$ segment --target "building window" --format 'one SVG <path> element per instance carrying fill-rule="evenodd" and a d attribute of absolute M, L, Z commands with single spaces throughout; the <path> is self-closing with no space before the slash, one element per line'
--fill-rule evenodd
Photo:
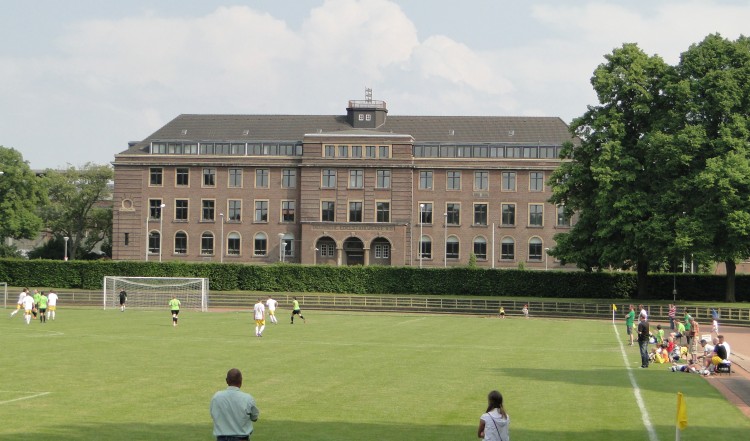
<path fill-rule="evenodd" d="M 163 169 L 159 168 L 151 167 L 150 170 L 150 175 L 149 186 L 163 186 Z"/>
<path fill-rule="evenodd" d="M 362 202 L 349 202 L 349 222 L 362 222 Z"/>
<path fill-rule="evenodd" d="M 515 260 L 515 243 L 513 239 L 509 237 L 504 237 L 501 242 L 501 260 Z"/>
<path fill-rule="evenodd" d="M 322 188 L 336 188 L 336 169 L 322 169 Z"/>
<path fill-rule="evenodd" d="M 296 188 L 296 169 L 282 169 L 282 188 Z"/>
<path fill-rule="evenodd" d="M 282 243 L 284 256 L 289 257 L 294 257 L 294 236 L 291 234 L 285 234 L 282 239 Z"/>
<path fill-rule="evenodd" d="M 212 233 L 208 232 L 204 232 L 201 237 L 201 255 L 214 255 L 214 237 Z"/>
<path fill-rule="evenodd" d="M 447 238 L 446 247 L 446 257 L 449 259 L 459 259 L 459 239 L 455 236 L 451 236 Z"/>
<path fill-rule="evenodd" d="M 447 182 L 446 186 L 447 190 L 461 190 L 461 171 L 447 171 Z"/>
<path fill-rule="evenodd" d="M 162 211 L 162 199 L 149 199 L 149 216 L 151 220 L 157 220 L 161 219 Z"/>
<path fill-rule="evenodd" d="M 203 187 L 216 187 L 216 168 L 203 168 L 202 174 L 203 178 Z"/>
<path fill-rule="evenodd" d="M 262 223 L 268 222 L 268 201 L 262 200 L 264 201 L 255 201 L 255 214 L 254 221 Z"/>
<path fill-rule="evenodd" d="M 175 186 L 189 186 L 189 168 L 178 167 L 177 169 L 176 167 L 175 182 Z"/>
<path fill-rule="evenodd" d="M 228 171 L 228 176 L 229 180 L 228 183 L 228 187 L 233 188 L 241 188 L 243 185 L 243 170 L 240 168 L 230 168 Z"/>
<path fill-rule="evenodd" d="M 480 225 L 485 226 L 487 225 L 488 209 L 488 204 L 474 204 L 474 225 Z"/>
<path fill-rule="evenodd" d="M 240 222 L 242 219 L 242 200 L 228 200 L 228 220 L 231 222 Z"/>
<path fill-rule="evenodd" d="M 473 248 L 473 252 L 477 259 L 483 260 L 487 260 L 487 242 L 485 238 L 481 237 L 474 238 Z"/>
<path fill-rule="evenodd" d="M 268 188 L 269 184 L 269 169 L 256 169 L 256 175 L 255 188 Z"/>
<path fill-rule="evenodd" d="M 160 240 L 160 235 L 158 231 L 153 231 L 149 233 L 149 246 L 148 248 L 149 254 L 159 254 L 160 250 L 161 241 Z"/>
<path fill-rule="evenodd" d="M 339 147 L 338 145 L 338 157 L 344 158 L 348 157 L 348 146 L 344 145 L 340 145 Z"/>
<path fill-rule="evenodd" d="M 377 178 L 376 187 L 382 189 L 391 187 L 391 170 L 377 170 Z"/>
<path fill-rule="evenodd" d="M 202 200 L 202 208 L 201 221 L 211 221 L 215 220 L 215 200 Z"/>
<path fill-rule="evenodd" d="M 127 246 L 129 245 L 129 233 L 125 232 L 127 233 L 124 233 L 124 245 Z"/>
<path fill-rule="evenodd" d="M 529 176 L 529 190 L 535 192 L 540 192 L 544 190 L 544 172 L 531 172 Z"/>
<path fill-rule="evenodd" d="M 390 202 L 376 202 L 376 222 L 390 222 Z"/>
<path fill-rule="evenodd" d="M 241 245 L 241 236 L 235 232 L 230 232 L 227 237 L 227 255 L 240 255 Z"/>
<path fill-rule="evenodd" d="M 502 182 L 501 191 L 516 191 L 516 172 L 502 172 Z"/>
<path fill-rule="evenodd" d="M 420 252 L 419 254 L 421 259 L 432 259 L 432 243 L 430 237 L 426 235 L 423 235 L 420 242 Z"/>
<path fill-rule="evenodd" d="M 540 238 L 534 237 L 529 240 L 529 260 L 538 261 L 542 261 L 542 242 Z"/>
<path fill-rule="evenodd" d="M 540 227 L 543 226 L 543 204 L 529 204 L 529 226 L 536 226 Z"/>
<path fill-rule="evenodd" d="M 176 233 L 175 232 L 174 243 L 174 254 L 187 254 L 187 234 L 181 231 Z"/>
<path fill-rule="evenodd" d="M 489 171 L 476 171 L 474 174 L 474 191 L 485 191 L 489 189 Z"/>
<path fill-rule="evenodd" d="M 362 146 L 352 146 L 351 149 L 351 157 L 354 158 L 362 158 Z"/>
<path fill-rule="evenodd" d="M 429 170 L 424 171 L 420 171 L 420 175 L 419 188 L 421 190 L 432 190 L 433 186 L 433 171 Z"/>
<path fill-rule="evenodd" d="M 388 158 L 390 157 L 390 153 L 389 148 L 388 146 L 379 146 L 379 158 Z"/>
<path fill-rule="evenodd" d="M 364 121 L 364 114 L 360 114 L 362 113 L 358 114 L 358 120 L 360 121 Z"/>
<path fill-rule="evenodd" d="M 321 257 L 333 257 L 335 254 L 335 244 L 332 242 L 322 242 L 319 247 L 320 249 L 320 253 Z"/>
<path fill-rule="evenodd" d="M 570 217 L 566 212 L 564 204 L 557 206 L 557 226 L 562 227 L 571 227 L 571 221 Z"/>
<path fill-rule="evenodd" d="M 366 154 L 367 158 L 376 158 L 377 151 L 375 146 L 366 146 Z"/>
<path fill-rule="evenodd" d="M 365 120 L 367 121 L 371 121 L 372 117 L 372 115 L 370 114 L 366 114 L 365 116 Z"/>
<path fill-rule="evenodd" d="M 375 256 L 376 259 L 386 259 L 390 258 L 390 244 L 376 244 L 374 248 Z"/>
<path fill-rule="evenodd" d="M 421 224 L 432 224 L 433 220 L 433 203 L 421 203 L 419 206 L 420 214 L 419 216 Z"/>
<path fill-rule="evenodd" d="M 188 207 L 189 201 L 186 199 L 177 199 L 175 202 L 175 221 L 179 221 L 183 222 L 188 221 Z"/>
<path fill-rule="evenodd" d="M 460 203 L 449 203 L 446 205 L 447 221 L 447 225 L 460 225 Z"/>
<path fill-rule="evenodd" d="M 349 182 L 349 188 L 363 188 L 363 176 L 364 172 L 360 169 L 354 169 L 349 172 L 350 177 Z"/>
<path fill-rule="evenodd" d="M 295 208 L 296 204 L 295 201 L 282 201 L 281 204 L 282 217 L 281 220 L 283 222 L 295 222 Z"/>
<path fill-rule="evenodd" d="M 515 204 L 501 204 L 501 224 L 504 226 L 514 226 L 515 224 L 516 207 Z"/>
<path fill-rule="evenodd" d="M 331 201 L 321 201 L 321 221 L 326 222 L 335 222 L 335 202 Z"/>
<path fill-rule="evenodd" d="M 266 234 L 262 233 L 257 233 L 254 238 L 254 250 L 253 252 L 255 256 L 267 256 L 267 249 L 268 245 L 267 238 Z"/>
<path fill-rule="evenodd" d="M 330 158 L 336 157 L 335 156 L 335 146 L 333 145 L 326 145 L 324 148 L 324 156 Z"/>

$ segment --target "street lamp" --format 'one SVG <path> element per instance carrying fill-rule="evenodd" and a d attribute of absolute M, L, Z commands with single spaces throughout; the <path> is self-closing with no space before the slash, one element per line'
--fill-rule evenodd
<path fill-rule="evenodd" d="M 447 212 L 443 214 L 444 218 L 444 268 L 447 267 L 447 216 L 448 216 Z"/>
<path fill-rule="evenodd" d="M 284 242 L 283 244 L 284 233 L 278 233 L 278 235 L 280 242 L 279 261 L 283 263 L 284 261 Z"/>
<path fill-rule="evenodd" d="M 548 260 L 549 252 L 550 248 L 545 248 L 545 271 L 549 270 L 548 269 Z"/>
<path fill-rule="evenodd" d="M 223 263 L 224 245 L 224 213 L 220 213 L 221 223 L 221 234 L 220 255 L 220 263 Z"/>
<path fill-rule="evenodd" d="M 319 248 L 315 247 L 317 248 L 314 248 L 314 265 L 318 264 L 317 263 L 317 253 L 319 252 Z"/>
<path fill-rule="evenodd" d="M 62 239 L 64 239 L 64 261 L 67 261 L 68 259 L 68 253 L 67 248 L 69 237 L 66 236 Z"/>
<path fill-rule="evenodd" d="M 426 205 L 422 203 L 418 206 L 420 207 L 419 222 L 420 226 L 419 249 L 419 267 L 422 268 L 423 252 L 422 248 L 423 240 L 423 215 L 425 206 Z"/>
<path fill-rule="evenodd" d="M 163 238 L 163 209 L 167 206 L 163 202 L 160 206 L 159 219 L 160 217 L 159 240 L 159 262 L 163 261 L 162 260 Z"/>

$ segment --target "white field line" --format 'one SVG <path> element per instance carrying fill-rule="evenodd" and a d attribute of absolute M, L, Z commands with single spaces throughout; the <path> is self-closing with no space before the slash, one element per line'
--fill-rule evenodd
<path fill-rule="evenodd" d="M 652 424 L 638 385 L 633 374 L 633 369 L 630 365 L 626 354 L 625 349 L 616 324 L 612 324 L 617 336 L 617 339 L 626 369 L 633 389 L 634 395 L 642 416 L 643 423 L 649 435 L 649 441 L 659 441 L 659 439 Z"/>
<path fill-rule="evenodd" d="M 33 395 L 26 396 L 14 399 L 4 401 L 0 401 L 0 405 L 6 404 L 23 400 L 31 399 L 47 395 L 51 393 L 52 392 L 40 392 L 42 393 L 37 393 Z"/>

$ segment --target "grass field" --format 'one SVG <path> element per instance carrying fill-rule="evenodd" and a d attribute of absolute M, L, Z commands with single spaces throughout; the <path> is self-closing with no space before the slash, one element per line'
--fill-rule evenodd
<path fill-rule="evenodd" d="M 499 389 L 505 398 L 513 440 L 649 440 L 649 435 L 629 376 L 635 379 L 657 440 L 673 440 L 677 391 L 682 391 L 688 400 L 689 426 L 683 433 L 682 440 L 745 439 L 750 428 L 750 421 L 699 376 L 668 372 L 666 368 L 639 369 L 638 347 L 624 347 L 627 365 L 611 322 L 512 318 L 505 319 L 441 315 L 380 314 L 303 311 L 308 323 L 289 324 L 286 310 L 280 314 L 280 325 L 268 325 L 263 338 L 255 338 L 250 312 L 202 313 L 183 310 L 178 328 L 172 328 L 169 311 L 70 309 L 60 308 L 56 322 L 25 324 L 20 317 L 0 319 L 0 439 L 29 440 L 211 440 L 212 423 L 207 409 L 213 392 L 225 388 L 224 377 L 228 367 L 239 367 L 245 375 L 244 390 L 254 395 L 262 412 L 252 440 L 476 440 L 476 429 L 490 390 Z"/>

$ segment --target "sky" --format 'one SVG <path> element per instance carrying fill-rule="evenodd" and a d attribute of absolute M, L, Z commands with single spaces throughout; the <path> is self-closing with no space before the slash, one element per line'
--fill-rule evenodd
<path fill-rule="evenodd" d="M 348 100 L 365 98 L 365 88 L 372 88 L 374 99 L 385 101 L 390 115 L 555 116 L 568 123 L 597 101 L 590 85 L 591 74 L 610 52 L 626 43 L 637 43 L 648 55 L 656 54 L 675 65 L 681 53 L 713 32 L 733 40 L 750 30 L 750 2 L 737 0 L 515 1 L 497 0 L 131 0 L 118 2 L 94 0 L 2 0 L 4 14 L 0 14 L 0 145 L 17 149 L 34 170 L 109 163 L 133 141 L 140 141 L 180 114 L 257 114 L 344 115 Z"/>

